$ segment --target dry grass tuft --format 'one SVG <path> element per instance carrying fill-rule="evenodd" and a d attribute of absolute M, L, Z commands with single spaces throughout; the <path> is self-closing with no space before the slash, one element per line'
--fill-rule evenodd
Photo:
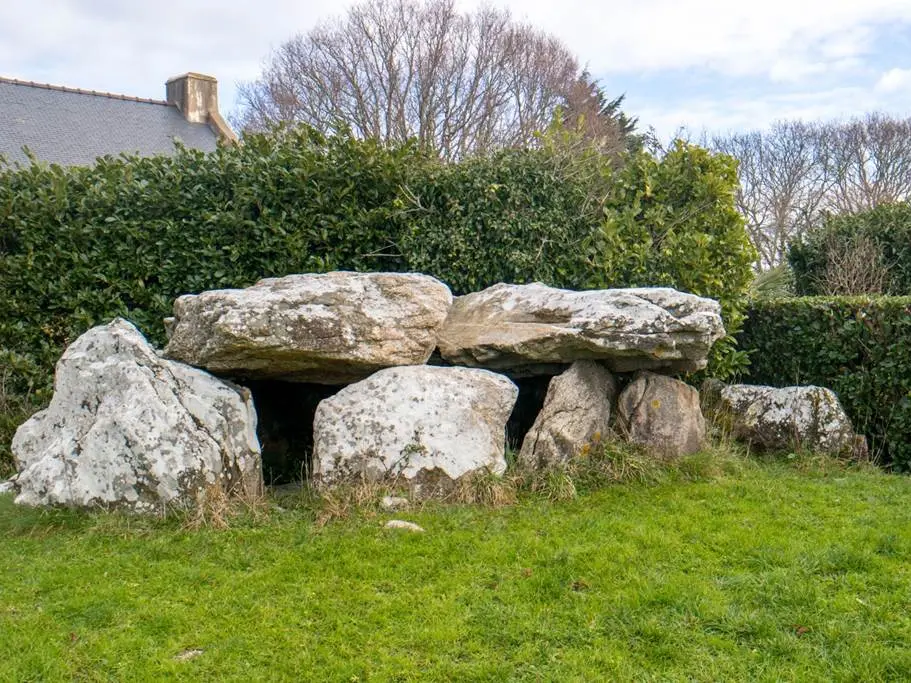
<path fill-rule="evenodd" d="M 265 495 L 260 492 L 246 492 L 240 495 L 229 495 L 219 483 L 207 485 L 198 491 L 194 507 L 187 515 L 182 526 L 188 530 L 211 529 L 222 530 L 229 528 L 232 520 L 242 516 L 251 517 L 256 521 L 260 521 L 266 514 L 268 507 Z"/>
<path fill-rule="evenodd" d="M 573 468 L 570 464 L 552 467 L 526 475 L 524 482 L 528 491 L 540 495 L 552 501 L 564 501 L 574 499 L 578 494 L 572 472 Z"/>
<path fill-rule="evenodd" d="M 517 472 L 515 476 L 520 490 L 555 501 L 572 499 L 581 493 L 616 484 L 632 483 L 655 484 L 673 480 L 696 481 L 709 480 L 742 473 L 749 461 L 745 450 L 729 441 L 712 441 L 697 454 L 671 459 L 657 457 L 641 447 L 616 439 L 609 439 L 596 448 L 568 462 L 537 470 L 528 469 Z"/>
<path fill-rule="evenodd" d="M 517 483 L 514 477 L 497 475 L 491 472 L 479 472 L 464 477 L 458 482 L 451 498 L 453 502 L 468 504 L 484 505 L 490 507 L 500 507 L 514 504 L 517 499 Z"/>
<path fill-rule="evenodd" d="M 228 497 L 222 487 L 218 484 L 211 484 L 199 490 L 196 497 L 195 506 L 184 522 L 184 527 L 191 530 L 197 530 L 206 528 L 213 529 L 226 529 L 229 525 L 229 518 L 233 515 Z"/>
<path fill-rule="evenodd" d="M 315 525 L 320 528 L 331 522 L 347 519 L 357 512 L 375 516 L 380 498 L 387 493 L 387 487 L 377 483 L 364 480 L 360 480 L 349 484 L 333 488 L 316 491 L 311 489 L 307 492 L 316 505 L 316 514 Z"/>
<path fill-rule="evenodd" d="M 785 461 L 796 470 L 805 474 L 830 475 L 853 471 L 873 473 L 881 470 L 876 464 L 874 459 L 868 455 L 860 458 L 856 458 L 850 455 L 837 455 L 815 452 L 804 449 L 796 449 L 787 453 L 759 454 L 759 459 L 769 461 Z"/>

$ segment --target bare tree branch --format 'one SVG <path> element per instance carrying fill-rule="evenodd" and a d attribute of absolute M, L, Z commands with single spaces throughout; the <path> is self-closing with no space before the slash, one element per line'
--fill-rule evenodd
<path fill-rule="evenodd" d="M 359 136 L 397 142 L 413 138 L 448 159 L 510 146 L 533 144 L 536 133 L 547 128 L 558 109 L 568 103 L 581 75 L 579 65 L 569 50 L 555 38 L 513 20 L 508 12 L 486 6 L 471 14 L 457 12 L 453 0 L 369 0 L 350 9 L 342 18 L 320 25 L 308 33 L 291 38 L 270 56 L 259 79 L 240 86 L 241 112 L 232 120 L 243 129 L 260 129 L 276 122 L 302 122 L 330 134 L 344 125 Z"/>
<path fill-rule="evenodd" d="M 899 120 L 880 114 L 871 114 L 864 119 L 820 124 L 793 121 L 776 123 L 767 131 L 715 137 L 710 143 L 715 148 L 739 159 L 741 186 L 737 196 L 738 207 L 745 219 L 750 236 L 760 255 L 758 266 L 762 269 L 774 267 L 785 261 L 789 243 L 819 221 L 824 212 L 851 213 L 871 208 L 884 203 L 911 199 L 911 119 Z"/>

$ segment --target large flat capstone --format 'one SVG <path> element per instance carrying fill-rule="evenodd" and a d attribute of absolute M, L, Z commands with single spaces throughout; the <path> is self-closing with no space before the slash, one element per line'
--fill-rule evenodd
<path fill-rule="evenodd" d="M 256 417 L 249 391 L 230 385 L 200 370 L 160 358 L 133 325 L 120 319 L 85 332 L 67 349 L 57 364 L 54 392 L 50 405 L 20 426 L 12 442 L 12 451 L 19 473 L 14 479 L 19 504 L 117 508 L 140 512 L 160 512 L 168 506 L 190 507 L 213 486 L 228 495 L 257 496 L 262 487 L 260 451 L 256 435 Z"/>
<path fill-rule="evenodd" d="M 269 378 L 340 385 L 359 380 L 382 368 L 425 363 L 436 346 L 438 330 L 446 317 L 453 298 L 447 286 L 430 276 L 415 274 L 334 272 L 325 274 L 303 274 L 263 280 L 246 289 L 217 290 L 179 297 L 174 304 L 174 318 L 169 322 L 170 336 L 166 356 L 218 373 L 247 378 Z"/>
<path fill-rule="evenodd" d="M 381 370 L 365 380 L 348 386 L 318 405 L 314 422 L 314 480 L 323 487 L 355 480 L 409 485 L 415 494 L 424 497 L 447 491 L 453 483 L 468 475 L 484 472 L 502 474 L 505 470 L 505 426 L 518 395 L 518 389 L 507 377 L 483 370 L 453 367 L 413 366 Z"/>
<path fill-rule="evenodd" d="M 689 371 L 704 368 L 711 345 L 725 334 L 718 302 L 667 288 L 645 288 L 575 291 L 557 289 L 537 283 L 525 285 L 499 284 L 479 292 L 456 298 L 440 334 L 439 347 L 443 358 L 454 364 L 508 371 L 529 372 L 550 372 L 552 365 L 586 359 L 601 360 L 614 372 L 627 372 L 642 369 Z"/>

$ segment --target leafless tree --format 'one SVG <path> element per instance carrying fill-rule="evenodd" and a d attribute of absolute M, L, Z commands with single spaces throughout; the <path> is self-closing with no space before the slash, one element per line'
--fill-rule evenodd
<path fill-rule="evenodd" d="M 775 267 L 786 259 L 788 243 L 819 221 L 824 212 L 838 213 L 855 212 L 882 204 L 911 198 L 911 119 L 896 119 L 880 114 L 873 114 L 848 122 L 808 123 L 800 121 L 777 122 L 769 130 L 714 137 L 710 142 L 714 148 L 734 156 L 739 160 L 741 185 L 737 200 L 752 240 L 760 255 L 760 269 Z"/>
<path fill-rule="evenodd" d="M 825 245 L 826 265 L 819 283 L 819 291 L 831 296 L 867 294 L 881 294 L 888 290 L 891 266 L 886 261 L 881 246 L 867 236 L 857 235 L 847 239 L 830 236 Z"/>
<path fill-rule="evenodd" d="M 715 148 L 739 159 L 740 188 L 737 195 L 738 207 L 745 218 L 750 237 L 760 256 L 760 268 L 771 268 L 781 263 L 786 253 L 789 241 L 803 232 L 817 219 L 830 184 L 819 152 L 820 128 L 816 125 L 799 122 L 778 122 L 767 131 L 738 134 L 712 140 Z"/>
<path fill-rule="evenodd" d="M 911 119 L 897 119 L 874 113 L 861 120 L 855 120 L 843 125 L 830 125 L 825 128 L 822 140 L 822 153 L 827 178 L 831 180 L 831 188 L 827 195 L 827 209 L 839 213 L 852 213 L 872 208 L 880 204 L 904 200 L 911 196 Z"/>
<path fill-rule="evenodd" d="M 350 9 L 344 17 L 321 25 L 306 34 L 293 37 L 272 53 L 260 78 L 240 87 L 241 110 L 233 122 L 243 129 L 257 129 L 278 121 L 303 122 L 330 133 L 348 127 L 355 135 L 399 142 L 413 137 L 448 160 L 501 147 L 532 143 L 535 133 L 547 127 L 580 75 L 579 64 L 567 48 L 557 39 L 513 20 L 508 12 L 486 7 L 472 14 L 457 12 L 453 0 L 369 0 Z"/>

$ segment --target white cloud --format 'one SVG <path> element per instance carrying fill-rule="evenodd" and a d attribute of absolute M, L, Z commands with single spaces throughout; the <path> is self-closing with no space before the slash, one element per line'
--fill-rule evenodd
<path fill-rule="evenodd" d="M 911 23 L 911 0 L 764 0 L 758 3 L 723 0 L 560 0 L 492 0 L 494 5 L 510 7 L 514 15 L 562 38 L 591 69 L 609 84 L 612 77 L 694 72 L 792 89 L 845 73 L 867 75 L 869 55 L 875 51 L 880 28 Z M 157 98 L 162 97 L 166 78 L 192 69 L 219 77 L 223 110 L 233 108 L 237 82 L 255 78 L 270 50 L 291 36 L 343 11 L 355 0 L 220 0 L 156 0 L 152 2 L 127 2 L 123 0 L 0 0 L 0 75 Z M 632 108 L 635 93 L 630 92 L 629 105 L 644 123 L 681 115 L 680 125 L 706 115 L 705 125 L 767 120 L 774 109 L 780 118 L 800 109 L 778 98 L 742 102 L 723 94 L 679 107 L 660 109 L 661 93 L 649 93 L 643 109 Z M 906 72 L 897 68 L 883 75 L 876 93 L 897 96 L 904 92 Z M 806 111 L 834 111 L 831 93 L 810 92 L 816 98 Z M 458 0 L 460 7 L 471 9 L 489 0 Z"/>
<path fill-rule="evenodd" d="M 894 68 L 882 74 L 876 84 L 876 90 L 883 93 L 891 93 L 901 91 L 911 91 L 911 69 Z"/>
<path fill-rule="evenodd" d="M 773 82 L 780 83 L 797 83 L 803 81 L 809 76 L 818 75 L 826 72 L 830 66 L 825 63 L 821 62 L 810 63 L 812 62 L 789 59 L 781 59 L 773 64 L 770 69 L 768 75 L 769 79 Z"/>
<path fill-rule="evenodd" d="M 779 62 L 802 63 L 827 62 L 862 56 L 874 45 L 870 26 L 911 21 L 911 2 L 900 0 L 767 0 L 760 2 L 731 2 L 727 0 L 654 0 L 589 2 L 582 0 L 507 0 L 515 15 L 554 32 L 566 41 L 597 73 L 654 71 L 701 67 L 733 76 L 768 75 Z M 463 0 L 462 5 L 469 8 L 481 4 L 484 0 Z"/>
<path fill-rule="evenodd" d="M 735 93 L 688 100 L 676 105 L 666 105 L 647 103 L 635 110 L 642 121 L 654 127 L 662 141 L 671 138 L 682 128 L 691 139 L 698 139 L 705 133 L 721 133 L 765 128 L 776 121 L 800 119 L 806 121 L 848 120 L 876 111 L 904 118 L 911 112 L 911 88 L 902 98 L 892 98 L 877 93 L 872 83 L 867 86 L 854 86 L 794 93 Z"/>

